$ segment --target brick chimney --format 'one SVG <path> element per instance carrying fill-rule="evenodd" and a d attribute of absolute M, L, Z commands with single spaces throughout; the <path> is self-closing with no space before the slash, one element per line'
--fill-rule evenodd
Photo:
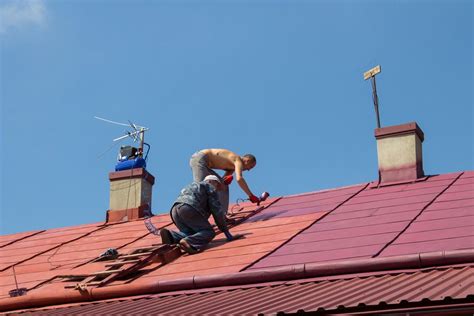
<path fill-rule="evenodd" d="M 424 176 L 422 154 L 422 143 L 424 139 L 424 134 L 416 122 L 411 122 L 406 124 L 384 127 L 375 129 L 375 136 L 377 143 L 378 165 L 380 176 L 380 183 L 403 181 L 413 181 Z"/>
<path fill-rule="evenodd" d="M 110 187 L 110 199 L 109 210 L 107 211 L 106 222 L 109 223 L 131 221 L 139 219 L 151 213 L 152 187 L 156 179 L 143 168 L 136 168 L 127 170 L 114 172 L 109 173 Z"/>

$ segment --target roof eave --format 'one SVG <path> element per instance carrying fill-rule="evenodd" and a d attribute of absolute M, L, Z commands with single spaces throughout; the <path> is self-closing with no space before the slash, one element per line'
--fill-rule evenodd
<path fill-rule="evenodd" d="M 465 250 L 444 251 L 380 258 L 374 258 L 354 260 L 336 261 L 330 263 L 302 264 L 233 273 L 202 276 L 194 276 L 186 278 L 165 281 L 149 282 L 145 283 L 138 279 L 135 283 L 107 287 L 86 289 L 85 291 L 57 291 L 44 293 L 40 292 L 28 294 L 23 296 L 7 299 L 0 303 L 0 311 L 9 311 L 29 308 L 109 299 L 182 290 L 189 290 L 203 288 L 212 288 L 222 286 L 243 285 L 267 282 L 295 280 L 316 277 L 342 275 L 367 272 L 389 271 L 407 269 L 417 269 L 467 263 L 474 263 L 474 248 Z"/>

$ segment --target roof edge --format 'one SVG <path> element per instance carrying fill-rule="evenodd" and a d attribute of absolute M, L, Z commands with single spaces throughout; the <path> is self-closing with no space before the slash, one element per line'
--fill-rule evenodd
<path fill-rule="evenodd" d="M 195 288 L 199 288 L 248 284 L 266 282 L 281 281 L 317 277 L 331 276 L 349 274 L 367 272 L 374 272 L 390 270 L 417 269 L 474 262 L 474 249 L 466 250 L 444 251 L 422 253 L 390 257 L 332 261 L 334 262 L 312 263 L 302 264 L 272 268 L 255 269 L 236 273 L 202 276 L 194 276 L 194 282 Z"/>
<path fill-rule="evenodd" d="M 243 285 L 267 282 L 293 280 L 314 277 L 341 275 L 354 273 L 409 269 L 434 267 L 474 262 L 474 249 L 432 252 L 380 258 L 373 258 L 353 260 L 344 260 L 327 263 L 314 263 L 293 265 L 267 269 L 258 269 L 228 274 L 219 274 L 204 276 L 195 276 L 179 279 L 146 283 L 140 282 L 110 287 L 96 288 L 74 292 L 66 291 L 56 292 L 52 295 L 45 295 L 41 293 L 33 293 L 0 301 L 0 312 L 62 304 L 83 302 L 158 293 L 182 290 L 189 290 L 203 288 L 210 288 L 222 286 Z"/>

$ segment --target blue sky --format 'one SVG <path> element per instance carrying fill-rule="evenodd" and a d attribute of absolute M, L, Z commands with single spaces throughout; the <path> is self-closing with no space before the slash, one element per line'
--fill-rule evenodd
<path fill-rule="evenodd" d="M 363 72 L 380 63 L 383 71 L 377 78 L 382 127 L 416 121 L 426 134 L 423 151 L 425 174 L 436 174 L 473 169 L 473 3 L 467 0 L 418 1 L 128 1 L 13 1 L 0 1 L 1 203 L 0 234 L 104 221 L 109 199 L 108 173 L 114 168 L 118 146 L 98 157 L 112 145 L 112 139 L 123 134 L 124 128 L 92 119 L 95 115 L 123 122 L 129 120 L 150 128 L 145 139 L 152 145 L 147 168 L 156 178 L 153 194 L 153 213 L 167 212 L 182 187 L 192 180 L 188 161 L 194 151 L 204 148 L 227 148 L 239 154 L 252 153 L 258 157 L 258 167 L 244 175 L 255 194 L 268 190 L 273 196 L 300 193 L 371 181 L 377 178 L 376 144 L 373 134 L 375 123 L 370 83 L 363 80 Z M 234 182 L 231 187 L 231 201 L 246 196 Z"/>

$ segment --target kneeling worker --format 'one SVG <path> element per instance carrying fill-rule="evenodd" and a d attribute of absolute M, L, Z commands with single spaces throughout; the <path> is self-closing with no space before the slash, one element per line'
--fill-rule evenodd
<path fill-rule="evenodd" d="M 212 226 L 207 219 L 212 215 L 217 226 L 225 235 L 228 241 L 243 237 L 239 234 L 232 236 L 227 227 L 225 217 L 225 213 L 221 208 L 217 193 L 217 190 L 223 190 L 223 185 L 216 175 L 207 175 L 202 182 L 194 182 L 182 189 L 180 194 L 170 210 L 171 217 L 179 232 L 168 230 L 163 227 L 160 231 L 163 244 L 178 244 L 185 251 L 190 254 L 198 253 L 202 249 L 216 236 Z"/>

